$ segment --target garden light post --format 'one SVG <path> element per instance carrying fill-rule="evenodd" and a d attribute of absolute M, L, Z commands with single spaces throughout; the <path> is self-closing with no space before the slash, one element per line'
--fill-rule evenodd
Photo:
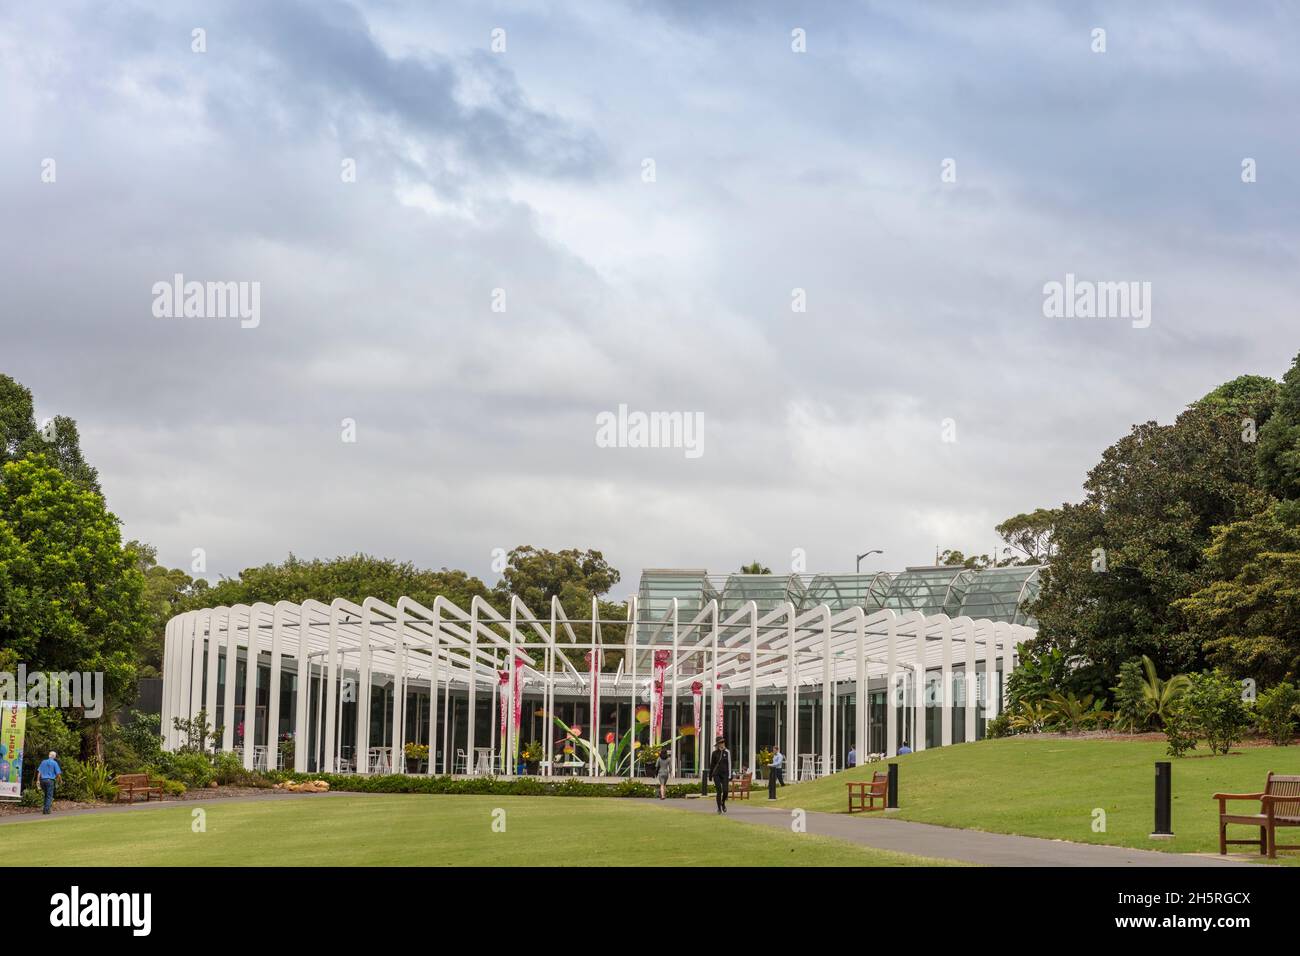
<path fill-rule="evenodd" d="M 895 763 L 889 763 L 888 771 L 886 809 L 898 809 L 898 765 Z"/>
<path fill-rule="evenodd" d="M 1171 825 L 1171 762 L 1162 761 L 1155 764 L 1155 823 L 1154 830 L 1149 836 L 1153 839 L 1169 839 L 1173 837 Z"/>

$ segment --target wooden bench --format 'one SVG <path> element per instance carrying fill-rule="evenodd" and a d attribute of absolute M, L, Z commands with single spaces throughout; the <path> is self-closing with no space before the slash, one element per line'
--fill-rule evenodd
<path fill-rule="evenodd" d="M 867 811 L 884 809 L 887 800 L 888 784 L 888 777 L 887 773 L 876 771 L 870 781 L 849 781 L 845 783 L 848 789 L 848 812 Z M 880 800 L 880 806 L 875 805 L 876 800 Z"/>
<path fill-rule="evenodd" d="M 749 799 L 752 783 L 752 773 L 746 773 L 737 778 L 732 778 L 729 783 L 729 798 L 745 800 Z"/>
<path fill-rule="evenodd" d="M 1252 845 L 1260 847 L 1260 853 L 1275 859 L 1277 849 L 1300 849 L 1300 845 L 1281 845 L 1277 843 L 1276 829 L 1283 827 L 1300 827 L 1300 775 L 1279 775 L 1269 771 L 1264 792 L 1244 794 L 1216 793 L 1213 798 L 1219 801 L 1219 853 L 1226 854 L 1228 845 Z M 1260 835 L 1258 840 L 1227 840 L 1227 827 L 1229 823 L 1258 826 Z M 1256 814 L 1229 814 L 1225 806 L 1228 800 L 1259 800 L 1262 812 Z"/>
<path fill-rule="evenodd" d="M 129 803 L 133 803 L 136 794 L 144 794 L 147 802 L 155 793 L 161 801 L 163 794 L 163 788 L 159 785 L 151 785 L 148 774 L 120 774 L 113 780 L 118 789 L 118 802 L 124 799 Z"/>

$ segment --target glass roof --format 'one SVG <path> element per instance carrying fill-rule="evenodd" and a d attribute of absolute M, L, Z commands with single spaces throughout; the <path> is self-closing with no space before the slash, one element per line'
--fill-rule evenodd
<path fill-rule="evenodd" d="M 915 610 L 927 615 L 943 613 L 951 617 L 957 616 L 964 594 L 977 572 L 973 570 L 957 566 L 910 567 L 892 580 L 883 606 L 901 613 Z"/>
<path fill-rule="evenodd" d="M 670 612 L 672 599 L 678 599 L 678 622 L 690 622 L 708 602 L 719 597 L 709 580 L 707 571 L 702 569 L 646 569 L 641 576 L 638 598 L 638 614 L 643 622 L 639 628 L 639 640 L 647 640 L 653 634 L 658 623 Z"/>
<path fill-rule="evenodd" d="M 968 588 L 960 606 L 959 614 L 976 619 L 982 618 L 1036 627 L 1036 621 L 1024 613 L 1023 606 L 1037 597 L 1040 585 L 1040 566 L 1011 566 L 980 571 Z"/>
<path fill-rule="evenodd" d="M 942 613 L 952 617 L 965 616 L 1037 627 L 1037 622 L 1022 609 L 1039 595 L 1041 565 L 1004 567 L 980 570 L 953 566 L 910 567 L 903 572 L 831 573 L 796 575 L 749 574 L 711 575 L 704 569 L 648 569 L 642 572 L 639 591 L 640 641 L 648 641 L 657 624 L 669 612 L 673 597 L 679 601 L 679 622 L 691 621 L 710 600 L 717 599 L 721 620 L 736 612 L 753 599 L 761 616 L 789 602 L 802 612 L 824 604 L 836 613 L 859 605 L 869 612 L 885 607 L 900 613 L 915 610 L 927 615 Z"/>
<path fill-rule="evenodd" d="M 813 577 L 804 594 L 803 603 L 800 610 L 805 610 L 824 604 L 836 612 L 859 606 L 871 611 L 882 607 L 892 576 L 888 571 L 864 574 L 851 573 L 833 574 L 818 574 Z"/>
<path fill-rule="evenodd" d="M 747 574 L 732 574 L 727 577 L 720 602 L 720 613 L 724 619 L 742 608 L 747 601 L 754 601 L 760 616 L 788 602 L 801 606 L 805 590 L 799 575 Z"/>

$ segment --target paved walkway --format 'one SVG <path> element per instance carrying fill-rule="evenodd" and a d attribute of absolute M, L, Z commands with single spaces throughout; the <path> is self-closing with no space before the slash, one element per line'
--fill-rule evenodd
<path fill-rule="evenodd" d="M 850 815 L 806 811 L 807 832 L 870 847 L 921 856 L 993 866 L 1217 867 L 1258 865 L 1243 859 L 1213 855 L 1169 853 L 982 832 L 899 820 L 880 813 Z M 728 819 L 788 830 L 791 822 L 791 809 L 770 807 L 760 802 L 733 801 L 728 802 Z M 661 805 L 699 813 L 715 814 L 714 799 L 665 800 Z"/>

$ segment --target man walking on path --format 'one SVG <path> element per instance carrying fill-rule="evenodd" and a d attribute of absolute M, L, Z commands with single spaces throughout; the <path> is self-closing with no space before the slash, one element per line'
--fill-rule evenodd
<path fill-rule="evenodd" d="M 38 768 L 38 778 L 44 794 L 44 802 L 43 815 L 51 814 L 56 782 L 61 779 L 61 768 L 57 761 L 57 753 L 51 750 L 47 759 L 41 762 Z"/>

